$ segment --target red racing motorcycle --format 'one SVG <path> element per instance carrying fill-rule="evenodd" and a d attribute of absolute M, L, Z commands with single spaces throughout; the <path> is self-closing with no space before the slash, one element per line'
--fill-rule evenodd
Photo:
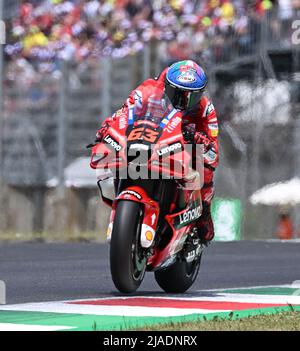
<path fill-rule="evenodd" d="M 92 145 L 91 167 L 97 170 L 98 184 L 103 201 L 112 208 L 107 234 L 107 238 L 110 243 L 110 264 L 112 279 L 117 289 L 123 293 L 132 293 L 140 286 L 146 271 L 153 271 L 157 282 L 164 291 L 170 293 L 181 293 L 189 289 L 196 279 L 199 270 L 203 248 L 195 233 L 194 227 L 202 212 L 201 189 L 203 182 L 203 170 L 202 153 L 189 143 L 189 135 L 182 132 L 182 113 L 173 108 L 167 96 L 160 91 L 151 94 L 143 104 L 138 99 L 126 110 L 119 110 L 101 140 Z M 107 182 L 114 183 L 114 197 L 107 196 Z"/>

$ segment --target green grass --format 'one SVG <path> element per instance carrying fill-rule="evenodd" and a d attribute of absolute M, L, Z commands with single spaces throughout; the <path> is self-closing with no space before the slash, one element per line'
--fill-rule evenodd
<path fill-rule="evenodd" d="M 249 317 L 236 320 L 221 319 L 215 318 L 214 320 L 193 322 L 176 323 L 172 323 L 164 325 L 154 325 L 132 330 L 149 331 L 300 331 L 300 312 L 283 312 L 272 315 L 262 315 Z"/>

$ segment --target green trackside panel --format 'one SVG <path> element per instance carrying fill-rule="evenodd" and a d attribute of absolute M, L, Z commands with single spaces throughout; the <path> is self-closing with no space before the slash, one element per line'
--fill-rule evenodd
<path fill-rule="evenodd" d="M 241 229 L 242 213 L 241 202 L 239 199 L 227 198 L 215 198 L 212 203 L 212 216 L 215 228 L 215 241 L 232 241 L 241 239 Z"/>

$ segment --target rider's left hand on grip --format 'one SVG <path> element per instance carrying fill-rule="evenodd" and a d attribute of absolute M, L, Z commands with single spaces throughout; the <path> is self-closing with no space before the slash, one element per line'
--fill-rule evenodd
<path fill-rule="evenodd" d="M 188 126 L 186 126 L 183 131 L 182 133 L 185 141 L 190 143 L 194 143 L 195 132 L 194 128 L 192 128 Z"/>

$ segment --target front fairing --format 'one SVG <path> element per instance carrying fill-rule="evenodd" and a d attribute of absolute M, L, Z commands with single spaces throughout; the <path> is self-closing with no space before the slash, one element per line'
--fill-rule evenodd
<path fill-rule="evenodd" d="M 108 130 L 101 143 L 95 146 L 92 151 L 93 155 L 91 164 L 91 168 L 111 170 L 123 170 L 131 166 L 135 167 L 140 166 L 146 167 L 152 172 L 162 174 L 166 177 L 171 177 L 183 178 L 188 172 L 190 160 L 190 155 L 185 152 L 185 143 L 182 134 L 182 115 L 181 111 L 174 109 L 169 99 L 162 91 L 157 89 L 151 92 L 150 96 L 141 96 L 135 100 L 134 104 L 128 106 L 126 113 L 122 109 L 115 114 L 115 119 Z M 113 173 L 117 178 L 117 173 Z"/>

